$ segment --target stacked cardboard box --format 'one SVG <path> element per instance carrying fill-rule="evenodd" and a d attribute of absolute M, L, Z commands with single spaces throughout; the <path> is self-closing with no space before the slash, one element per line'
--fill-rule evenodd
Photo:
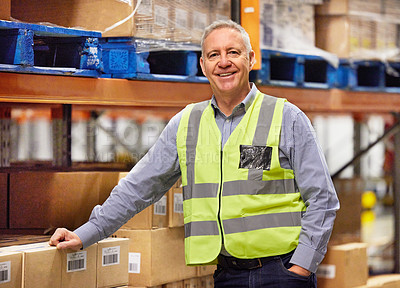
<path fill-rule="evenodd" d="M 348 243 L 346 244 L 329 246 L 327 253 L 323 261 L 320 265 L 317 272 L 318 287 L 325 288 L 335 288 L 339 287 L 344 288 L 351 288 L 364 285 L 367 283 L 368 275 L 367 250 L 367 244 L 363 243 Z"/>
<path fill-rule="evenodd" d="M 342 244 L 350 242 L 361 242 L 361 214 L 362 210 L 361 201 L 362 194 L 365 189 L 365 181 L 360 178 L 352 178 L 350 179 L 338 179 L 334 181 L 334 184 L 341 206 L 337 213 L 333 230 L 330 241 L 333 244 Z"/>
<path fill-rule="evenodd" d="M 291 1 L 261 0 L 260 3 L 260 47 L 263 49 L 293 49 L 293 47 L 314 47 L 315 43 L 314 22 L 314 5 L 299 1 Z"/>
<path fill-rule="evenodd" d="M 77 228 L 88 220 L 93 207 L 104 202 L 117 182 L 119 176 L 119 172 L 21 172 L 17 173 L 10 173 L 9 178 L 9 229 L 46 229 L 60 227 L 65 227 L 72 230 Z"/>
<path fill-rule="evenodd" d="M 200 287 L 198 283 L 207 283 L 206 279 L 200 280 L 211 275 L 215 271 L 215 266 L 193 267 L 186 266 L 185 262 L 184 247 L 183 197 L 181 183 L 179 179 L 178 182 L 166 193 L 166 201 L 162 202 L 163 209 L 155 208 L 161 203 L 157 203 L 152 205 L 136 215 L 124 225 L 118 231 L 114 233 L 114 237 L 125 238 L 129 238 L 130 243 L 129 250 L 129 285 L 136 287 L 156 287 L 161 285 L 167 287 Z M 164 215 L 158 215 L 157 210 L 162 210 L 166 212 Z M 127 173 L 121 173 L 120 178 L 125 177 Z"/>
<path fill-rule="evenodd" d="M 369 278 L 366 285 L 355 287 L 356 288 L 395 288 L 400 287 L 400 274 L 389 274 L 385 275 L 373 276 Z"/>
<path fill-rule="evenodd" d="M 47 241 L 36 243 L 20 245 L 13 245 L 0 248 L 0 287 L 51 288 L 85 287 L 92 288 L 98 288 L 115 287 L 127 284 L 128 280 L 128 239 L 106 239 L 81 251 L 63 250 L 58 250 L 53 246 L 49 246 Z"/>
<path fill-rule="evenodd" d="M 230 1 L 198 0 L 185 1 L 179 0 L 168 1 L 164 0 L 142 0 L 138 6 L 138 0 L 103 0 L 99 1 L 89 0 L 79 0 L 72 3 L 56 0 L 47 1 L 41 0 L 12 0 L 11 5 L 11 13 L 12 17 L 22 21 L 31 22 L 47 22 L 66 27 L 80 27 L 86 30 L 102 31 L 104 37 L 138 37 L 156 39 L 198 43 L 205 27 L 214 19 L 230 19 Z"/>
<path fill-rule="evenodd" d="M 326 2 L 316 8 L 316 39 L 317 47 L 336 54 L 340 57 L 345 58 L 349 57 L 370 58 L 384 50 L 392 49 L 398 47 L 397 41 L 398 19 L 389 15 L 396 15 L 400 10 L 393 2 L 381 0 L 369 0 L 365 1 L 359 0 L 335 0 Z M 382 51 L 376 52 L 378 50 Z"/>
<path fill-rule="evenodd" d="M 11 8 L 11 0 L 0 0 L 0 20 L 10 20 Z"/>

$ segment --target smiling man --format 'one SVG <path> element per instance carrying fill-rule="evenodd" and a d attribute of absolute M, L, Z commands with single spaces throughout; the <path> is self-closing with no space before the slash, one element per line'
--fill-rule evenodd
<path fill-rule="evenodd" d="M 214 276 L 215 287 L 242 287 L 295 288 L 316 287 L 315 273 L 324 256 L 339 204 L 325 161 L 309 119 L 297 107 L 282 99 L 261 93 L 254 84 L 249 82 L 249 73 L 255 61 L 248 34 L 241 26 L 231 21 L 217 21 L 206 28 L 202 40 L 202 55 L 200 62 L 204 74 L 209 80 L 213 93 L 211 100 L 190 105 L 172 118 L 155 144 L 123 180 L 119 182 L 103 205 L 95 207 L 88 222 L 72 232 L 63 228 L 57 229 L 49 242 L 61 249 L 69 248 L 76 249 L 84 248 L 110 235 L 137 213 L 160 199 L 178 179 L 182 176 L 185 235 L 185 258 L 188 265 L 218 264 Z"/>

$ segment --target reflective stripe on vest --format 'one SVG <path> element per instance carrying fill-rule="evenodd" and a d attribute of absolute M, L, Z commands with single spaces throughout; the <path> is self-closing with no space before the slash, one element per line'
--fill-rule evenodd
<path fill-rule="evenodd" d="M 284 100 L 262 94 L 258 92 L 254 100 L 222 149 L 221 148 L 221 134 L 215 122 L 214 111 L 209 101 L 189 105 L 183 113 L 177 135 L 177 146 L 182 175 L 185 234 L 185 252 L 187 265 L 204 264 L 214 261 L 219 253 L 223 241 L 226 249 L 231 255 L 241 258 L 256 258 L 287 253 L 297 247 L 302 214 L 305 210 L 305 205 L 295 187 L 293 170 L 280 168 L 278 148 L 282 121 Z M 240 168 L 241 155 L 240 146 L 260 148 L 262 152 L 267 146 L 270 152 L 269 166 L 252 168 Z M 254 161 L 260 160 L 258 155 L 254 155 Z"/>

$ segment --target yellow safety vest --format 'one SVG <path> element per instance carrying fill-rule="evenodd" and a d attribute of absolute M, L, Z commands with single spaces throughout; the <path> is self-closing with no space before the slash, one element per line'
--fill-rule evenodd
<path fill-rule="evenodd" d="M 295 185 L 293 170 L 280 167 L 278 150 L 282 121 L 283 107 L 286 100 L 273 97 L 258 92 L 253 102 L 221 150 L 221 133 L 216 123 L 213 109 L 209 101 L 188 105 L 182 115 L 177 134 L 177 148 L 182 176 L 185 238 L 185 256 L 187 265 L 197 265 L 215 263 L 222 244 L 231 255 L 239 258 L 250 259 L 288 253 L 297 247 L 301 224 L 301 217 L 306 207 Z"/>

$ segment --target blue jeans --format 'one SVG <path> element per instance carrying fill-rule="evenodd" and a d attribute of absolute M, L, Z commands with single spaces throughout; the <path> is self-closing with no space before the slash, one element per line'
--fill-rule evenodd
<path fill-rule="evenodd" d="M 298 275 L 288 270 L 293 265 L 289 263 L 292 253 L 281 256 L 277 256 L 272 260 L 264 264 L 262 267 L 248 270 L 246 269 L 241 269 L 225 268 L 218 265 L 216 270 L 214 273 L 214 287 L 217 288 L 227 287 L 238 288 L 311 288 L 317 288 L 317 281 L 314 273 L 307 277 Z"/>

